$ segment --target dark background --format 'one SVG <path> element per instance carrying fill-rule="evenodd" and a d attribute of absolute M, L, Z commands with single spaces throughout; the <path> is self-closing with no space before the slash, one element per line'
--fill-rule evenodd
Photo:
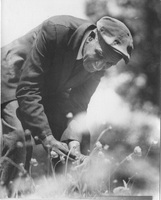
<path fill-rule="evenodd" d="M 103 16 L 107 15 L 119 19 L 125 23 L 129 28 L 132 34 L 134 40 L 134 44 L 135 50 L 133 51 L 132 58 L 130 62 L 127 66 L 122 67 L 121 71 L 126 71 L 134 73 L 136 77 L 141 73 L 146 79 L 146 86 L 139 91 L 139 97 L 142 104 L 146 101 L 148 101 L 158 107 L 158 114 L 159 112 L 159 90 L 160 84 L 159 80 L 160 76 L 160 50 L 161 35 L 160 31 L 161 13 L 161 2 L 158 0 L 96 0 L 88 0 L 86 4 L 86 15 L 95 22 Z"/>

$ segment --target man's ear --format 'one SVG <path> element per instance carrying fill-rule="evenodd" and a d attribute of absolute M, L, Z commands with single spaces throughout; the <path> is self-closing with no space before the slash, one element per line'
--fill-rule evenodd
<path fill-rule="evenodd" d="M 96 36 L 96 32 L 95 31 L 91 31 L 90 36 L 91 37 L 94 39 Z"/>
<path fill-rule="evenodd" d="M 92 30 L 89 36 L 88 35 L 87 42 L 93 41 L 91 40 L 95 39 L 96 33 L 93 31 Z"/>

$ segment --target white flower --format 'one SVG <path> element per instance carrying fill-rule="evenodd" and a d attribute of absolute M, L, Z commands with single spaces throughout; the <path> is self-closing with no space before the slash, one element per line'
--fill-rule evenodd
<path fill-rule="evenodd" d="M 140 147 L 138 146 L 137 145 L 134 149 L 134 154 L 138 156 L 141 156 L 142 155 L 142 151 Z"/>
<path fill-rule="evenodd" d="M 23 143 L 19 141 L 16 143 L 16 145 L 18 148 L 22 148 L 23 147 Z"/>
<path fill-rule="evenodd" d="M 104 145 L 104 150 L 108 150 L 109 149 L 109 145 L 105 144 L 107 145 Z"/>
<path fill-rule="evenodd" d="M 38 166 L 38 163 L 36 159 L 35 158 L 31 158 L 30 164 L 34 166 Z"/>
<path fill-rule="evenodd" d="M 104 157 L 104 153 L 100 150 L 99 150 L 98 155 L 101 159 L 102 158 Z"/>
<path fill-rule="evenodd" d="M 96 145 L 97 148 L 101 149 L 102 147 L 102 145 L 98 140 L 95 145 Z"/>
<path fill-rule="evenodd" d="M 153 146 L 154 145 L 158 144 L 158 141 L 154 140 L 152 142 Z"/>
<path fill-rule="evenodd" d="M 60 156 L 60 159 L 62 163 L 65 163 L 65 156 L 61 155 L 63 156 Z"/>
<path fill-rule="evenodd" d="M 73 118 L 73 113 L 70 112 L 65 116 L 70 119 L 71 118 Z"/>
<path fill-rule="evenodd" d="M 126 157 L 127 162 L 128 161 L 131 161 L 132 159 L 131 153 L 130 155 Z"/>
<path fill-rule="evenodd" d="M 114 182 L 112 183 L 118 183 L 118 180 L 116 179 L 112 181 Z"/>

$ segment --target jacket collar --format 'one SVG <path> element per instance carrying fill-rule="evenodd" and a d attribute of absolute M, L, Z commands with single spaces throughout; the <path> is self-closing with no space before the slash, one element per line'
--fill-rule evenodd
<path fill-rule="evenodd" d="M 78 51 L 84 36 L 87 30 L 92 30 L 96 28 L 96 25 L 90 23 L 90 22 L 86 22 L 88 23 L 85 23 L 78 27 L 71 37 L 68 43 L 68 48 L 73 51 L 74 51 L 74 52 L 77 56 Z"/>
<path fill-rule="evenodd" d="M 64 59 L 64 63 L 63 63 L 65 67 L 64 68 L 62 75 L 61 73 L 60 81 L 61 79 L 60 84 L 61 82 L 60 88 L 65 85 L 67 80 L 70 78 L 71 72 L 72 71 L 74 70 L 76 60 L 79 49 L 84 36 L 87 30 L 92 30 L 96 28 L 97 27 L 93 24 L 89 23 L 84 23 L 76 29 L 76 30 L 72 35 L 67 45 L 68 45 L 68 50 Z M 79 82 L 78 79 L 77 82 Z M 86 72 L 81 72 L 84 73 Z M 82 71 L 84 71 L 83 69 Z M 69 70 L 70 69 L 72 70 Z"/>

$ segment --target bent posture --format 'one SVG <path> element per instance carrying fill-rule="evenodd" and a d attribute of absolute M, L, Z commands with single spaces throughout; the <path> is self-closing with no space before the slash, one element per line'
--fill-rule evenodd
<path fill-rule="evenodd" d="M 66 116 L 70 111 L 74 116 L 79 113 L 86 110 L 90 99 L 106 69 L 116 64 L 123 58 L 127 64 L 129 60 L 133 46 L 132 37 L 127 27 L 121 21 L 108 17 L 103 17 L 95 24 L 88 21 L 70 16 L 55 16 L 48 19 L 40 25 L 22 37 L 16 40 L 2 49 L 2 126 L 3 130 L 2 147 L 2 158 L 7 157 L 16 163 L 25 163 L 27 152 L 25 146 L 25 141 L 24 130 L 28 129 L 36 140 L 36 142 L 41 141 L 44 147 L 49 147 L 59 155 L 67 155 L 69 152 L 69 147 L 73 143 L 79 145 L 83 137 L 75 134 L 68 127 L 68 120 Z M 1 180 L 6 187 L 12 179 L 16 176 L 16 169 L 8 162 L 2 162 L 1 173 Z"/>

